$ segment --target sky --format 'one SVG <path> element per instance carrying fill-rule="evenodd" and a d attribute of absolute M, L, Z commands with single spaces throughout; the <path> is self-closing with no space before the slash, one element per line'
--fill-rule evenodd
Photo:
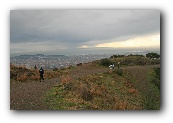
<path fill-rule="evenodd" d="M 149 51 L 155 50 L 160 51 L 160 11 L 156 10 L 67 10 L 62 10 L 10 10 L 10 55 L 33 54 L 50 54 L 57 55 L 64 54 L 62 55 L 87 54 L 112 53 L 119 51 Z"/>

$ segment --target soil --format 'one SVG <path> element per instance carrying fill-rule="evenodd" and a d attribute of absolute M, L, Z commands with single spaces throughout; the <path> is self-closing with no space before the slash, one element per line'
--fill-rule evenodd
<path fill-rule="evenodd" d="M 54 85 L 58 83 L 59 83 L 59 78 L 55 78 L 50 80 L 46 80 L 43 82 L 38 81 L 28 82 L 21 82 L 11 83 L 10 86 L 10 109 L 13 110 L 48 110 L 48 105 L 42 101 L 42 99 L 46 92 Z"/>

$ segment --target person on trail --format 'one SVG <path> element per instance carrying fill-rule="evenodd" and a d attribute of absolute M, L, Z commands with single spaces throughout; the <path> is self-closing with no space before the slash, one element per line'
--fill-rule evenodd
<path fill-rule="evenodd" d="M 120 62 L 118 62 L 118 70 L 120 67 Z"/>
<path fill-rule="evenodd" d="M 37 69 L 37 66 L 35 64 L 34 69 Z"/>
<path fill-rule="evenodd" d="M 40 83 L 42 79 L 44 83 L 44 78 L 43 77 L 44 73 L 44 69 L 41 67 L 39 71 L 40 75 Z"/>

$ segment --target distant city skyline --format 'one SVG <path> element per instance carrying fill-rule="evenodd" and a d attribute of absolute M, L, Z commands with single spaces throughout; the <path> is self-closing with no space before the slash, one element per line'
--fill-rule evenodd
<path fill-rule="evenodd" d="M 33 68 L 35 65 L 40 68 L 41 66 L 45 68 L 46 69 L 60 68 L 64 68 L 70 66 L 75 66 L 79 63 L 85 63 L 90 62 L 95 60 L 99 60 L 104 58 L 108 58 L 111 56 L 109 55 L 104 54 L 100 55 L 92 55 L 94 54 L 86 55 L 78 55 L 70 56 L 48 55 L 41 54 L 37 54 L 35 55 L 22 55 L 11 57 L 10 58 L 10 63 L 17 66 L 21 66 L 25 65 L 28 68 Z"/>
<path fill-rule="evenodd" d="M 10 56 L 28 54 L 41 54 L 54 55 L 95 54 L 113 53 L 117 51 L 160 51 L 160 11 L 156 10 L 11 10 L 10 15 Z"/>

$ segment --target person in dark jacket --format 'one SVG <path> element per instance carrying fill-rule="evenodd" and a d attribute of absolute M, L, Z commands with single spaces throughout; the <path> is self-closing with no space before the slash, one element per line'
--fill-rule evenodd
<path fill-rule="evenodd" d="M 40 83 L 42 79 L 44 83 L 44 76 L 43 78 L 44 73 L 44 69 L 41 67 L 39 71 L 40 75 Z"/>
<path fill-rule="evenodd" d="M 34 69 L 37 69 L 37 66 L 35 64 Z"/>

